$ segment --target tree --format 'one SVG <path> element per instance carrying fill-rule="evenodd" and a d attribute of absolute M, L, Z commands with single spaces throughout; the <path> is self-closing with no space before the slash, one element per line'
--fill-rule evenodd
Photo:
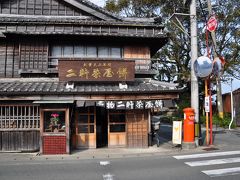
<path fill-rule="evenodd" d="M 133 17 L 144 17 L 161 16 L 165 21 L 165 27 L 169 33 L 170 42 L 158 52 L 155 57 L 161 59 L 162 64 L 159 66 L 159 74 L 158 78 L 161 80 L 170 81 L 176 81 L 182 85 L 189 85 L 190 81 L 190 68 L 189 64 L 190 60 L 190 42 L 189 33 L 190 25 L 188 16 L 177 16 L 186 31 L 184 32 L 177 27 L 178 23 L 177 21 L 167 19 L 175 13 L 188 13 L 189 7 L 184 7 L 182 0 L 169 1 L 161 0 L 107 0 L 105 8 L 110 11 L 122 16 Z M 224 1 L 224 4 L 220 4 L 219 1 L 215 0 L 215 6 L 214 10 L 216 14 L 219 23 L 216 34 L 217 40 L 217 53 L 226 59 L 225 71 L 223 79 L 230 76 L 240 79 L 240 75 L 239 71 L 240 65 L 240 24 L 240 0 L 231 1 L 229 0 Z M 203 30 L 206 23 L 208 12 L 204 12 L 204 6 L 203 1 L 199 0 L 198 3 L 198 12 L 199 32 L 198 30 L 199 38 L 199 57 L 206 49 L 206 36 Z M 209 44 L 212 45 L 211 38 L 209 38 Z M 171 61 L 171 66 L 169 63 Z"/>
<path fill-rule="evenodd" d="M 184 9 L 183 4 L 181 0 L 172 1 L 156 0 L 107 0 L 105 8 L 110 11 L 119 15 L 130 17 L 145 17 L 160 16 L 166 19 L 165 25 L 167 30 L 169 34 L 170 42 L 159 51 L 155 56 L 155 58 L 161 58 L 161 64 L 157 66 L 160 73 L 155 77 L 160 80 L 169 82 L 174 81 L 178 82 L 182 86 L 190 83 L 190 68 L 189 64 L 191 59 L 189 54 L 190 52 L 190 40 L 188 35 L 180 30 L 175 26 L 173 26 L 171 22 L 167 20 L 173 13 L 177 11 L 179 12 L 188 11 L 187 9 Z M 189 19 L 182 19 L 184 26 L 188 29 L 190 25 Z"/>
<path fill-rule="evenodd" d="M 105 8 L 109 11 L 116 14 L 123 16 L 132 17 L 151 17 L 158 14 L 160 0 L 107 0 Z"/>

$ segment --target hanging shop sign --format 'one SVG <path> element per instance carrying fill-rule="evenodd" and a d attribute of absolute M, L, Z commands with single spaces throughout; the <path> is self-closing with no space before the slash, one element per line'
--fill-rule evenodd
<path fill-rule="evenodd" d="M 128 110 L 135 109 L 146 109 L 157 108 L 161 108 L 163 107 L 163 103 L 162 100 L 138 100 L 134 101 L 131 100 L 127 101 L 98 101 L 96 102 L 96 106 L 101 107 L 103 107 L 107 109 L 130 109 Z"/>
<path fill-rule="evenodd" d="M 90 82 L 99 81 L 108 81 L 112 82 L 115 81 L 119 82 L 126 81 L 134 81 L 135 73 L 135 61 L 129 60 L 75 60 L 70 60 L 60 59 L 59 62 L 58 68 L 59 74 L 59 80 L 62 81 L 92 81 Z"/>
<path fill-rule="evenodd" d="M 211 32 L 214 32 L 216 30 L 217 26 L 218 25 L 217 20 L 215 15 L 214 15 L 210 17 L 207 23 L 207 30 Z"/>

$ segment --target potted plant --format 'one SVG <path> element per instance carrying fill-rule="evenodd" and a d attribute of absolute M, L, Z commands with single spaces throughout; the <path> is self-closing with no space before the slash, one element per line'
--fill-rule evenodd
<path fill-rule="evenodd" d="M 59 119 L 59 114 L 55 113 L 52 113 L 51 116 L 50 121 L 50 125 L 52 129 L 53 132 L 58 132 L 58 127 L 59 123 L 58 125 Z"/>

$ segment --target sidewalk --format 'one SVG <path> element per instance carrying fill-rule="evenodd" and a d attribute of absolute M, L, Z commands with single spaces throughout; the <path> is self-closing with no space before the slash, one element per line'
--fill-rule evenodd
<path fill-rule="evenodd" d="M 72 151 L 72 153 L 68 155 L 40 155 L 37 153 L 0 153 L 0 163 L 4 162 L 5 161 L 12 161 L 33 160 L 71 160 L 98 159 L 119 158 L 140 157 L 152 156 L 161 155 L 168 155 L 181 153 L 188 152 L 198 152 L 203 151 L 201 146 L 195 149 L 189 150 L 184 150 L 179 147 L 175 147 L 169 140 L 162 138 L 160 139 L 161 143 L 160 148 L 155 145 L 147 148 L 107 148 L 89 149 L 85 149 Z"/>
<path fill-rule="evenodd" d="M 182 149 L 173 145 L 171 141 L 171 126 L 170 125 L 164 126 L 165 132 L 160 130 L 160 147 L 157 147 L 156 145 L 145 148 L 108 148 L 88 149 L 78 150 L 72 151 L 72 153 L 68 155 L 40 155 L 37 153 L 0 153 L 0 163 L 3 163 L 5 161 L 10 161 L 33 160 L 62 160 L 95 159 L 119 158 L 138 157 L 152 156 L 161 155 L 168 155 L 190 153 L 197 153 L 206 152 L 206 150 L 209 146 L 200 146 L 194 149 Z M 240 149 L 240 128 L 235 129 L 231 130 L 220 128 L 213 128 L 213 146 L 210 146 L 214 150 L 236 149 Z M 202 131 L 203 139 L 205 139 L 205 129 L 203 126 Z"/>

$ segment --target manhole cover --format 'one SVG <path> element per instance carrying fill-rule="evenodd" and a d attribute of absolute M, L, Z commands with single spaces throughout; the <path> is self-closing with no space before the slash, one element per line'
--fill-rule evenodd
<path fill-rule="evenodd" d="M 204 150 L 207 151 L 220 150 L 218 148 L 210 147 L 206 148 L 202 149 Z"/>

